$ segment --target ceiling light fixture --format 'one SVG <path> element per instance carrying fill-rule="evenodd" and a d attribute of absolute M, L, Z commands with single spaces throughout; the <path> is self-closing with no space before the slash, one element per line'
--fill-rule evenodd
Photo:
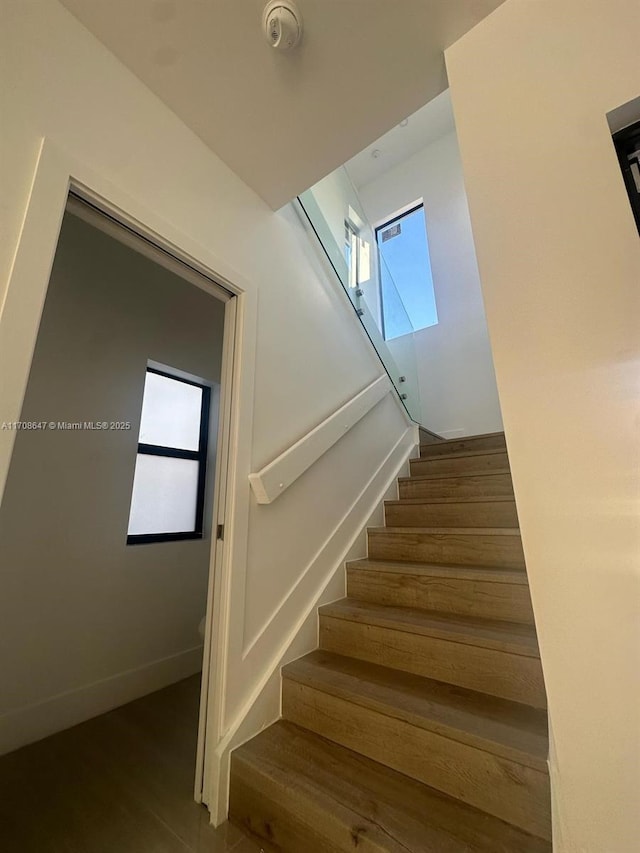
<path fill-rule="evenodd" d="M 263 29 L 268 42 L 273 47 L 279 50 L 286 51 L 291 50 L 298 45 L 302 36 L 303 28 L 302 17 L 295 3 L 290 0 L 271 0 L 265 8 L 263 15 Z"/>

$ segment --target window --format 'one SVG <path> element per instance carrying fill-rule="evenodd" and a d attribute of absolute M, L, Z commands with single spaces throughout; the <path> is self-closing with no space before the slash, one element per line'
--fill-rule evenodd
<path fill-rule="evenodd" d="M 380 290 L 382 310 L 382 332 L 386 341 L 419 329 L 434 325 L 438 322 L 428 246 L 424 209 L 421 204 L 375 228 L 380 260 Z"/>
<path fill-rule="evenodd" d="M 127 543 L 132 544 L 200 538 L 203 534 L 203 525 L 210 391 L 209 387 L 148 367 L 145 380 L 140 430 L 129 521 Z"/>

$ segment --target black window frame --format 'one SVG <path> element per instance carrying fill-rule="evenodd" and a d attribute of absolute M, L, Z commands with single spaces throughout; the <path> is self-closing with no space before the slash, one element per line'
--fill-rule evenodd
<path fill-rule="evenodd" d="M 632 173 L 629 155 L 639 150 L 640 146 L 640 120 L 613 134 L 613 140 L 633 214 L 638 231 L 640 235 L 640 193 Z"/>
<path fill-rule="evenodd" d="M 200 539 L 204 538 L 204 513 L 209 423 L 211 389 L 208 385 L 184 378 L 163 370 L 148 366 L 145 372 L 145 379 L 150 372 L 182 383 L 200 388 L 202 393 L 198 450 L 193 451 L 172 447 L 138 442 L 136 458 L 141 454 L 193 460 L 198 462 L 198 476 L 195 521 L 195 529 L 192 531 L 142 534 L 127 534 L 127 544 L 131 545 Z"/>
<path fill-rule="evenodd" d="M 378 258 L 378 266 L 379 270 L 378 279 L 379 301 L 380 306 L 381 330 L 383 340 L 387 341 L 385 322 L 385 305 L 382 287 L 382 266 L 385 260 L 382 258 L 380 242 L 378 238 L 378 232 L 385 230 L 390 226 L 421 209 L 424 210 L 424 202 L 421 202 L 395 216 L 374 228 L 374 233 Z M 428 242 L 426 234 L 424 239 L 427 240 L 427 251 L 428 249 Z"/>

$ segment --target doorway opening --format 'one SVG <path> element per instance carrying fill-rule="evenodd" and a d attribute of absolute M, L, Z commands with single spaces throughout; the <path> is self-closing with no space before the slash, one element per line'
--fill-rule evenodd
<path fill-rule="evenodd" d="M 196 799 L 201 799 L 207 708 L 209 647 L 204 628 L 211 605 L 213 572 L 222 555 L 225 503 L 236 298 L 221 284 L 164 250 L 113 217 L 72 193 L 65 211 L 35 347 L 20 422 L 2 426 L 17 431 L 0 517 L 0 564 L 4 565 L 3 604 L 3 716 L 9 723 L 0 745 L 7 753 L 188 679 L 191 689 L 175 692 L 193 702 L 193 682 L 204 671 L 193 767 Z M 150 392 L 149 376 L 173 380 L 169 395 Z M 195 447 L 192 438 L 194 409 L 197 413 Z"/>

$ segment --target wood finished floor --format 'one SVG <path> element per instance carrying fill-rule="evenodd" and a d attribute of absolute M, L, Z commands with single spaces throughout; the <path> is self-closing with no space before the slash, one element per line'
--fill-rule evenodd
<path fill-rule="evenodd" d="M 196 676 L 0 758 L 0 852 L 5 853 L 231 853 L 260 853 L 260 848 L 229 823 L 217 829 L 210 827 L 208 810 L 194 802 L 192 795 L 196 745 L 200 676 Z"/>

